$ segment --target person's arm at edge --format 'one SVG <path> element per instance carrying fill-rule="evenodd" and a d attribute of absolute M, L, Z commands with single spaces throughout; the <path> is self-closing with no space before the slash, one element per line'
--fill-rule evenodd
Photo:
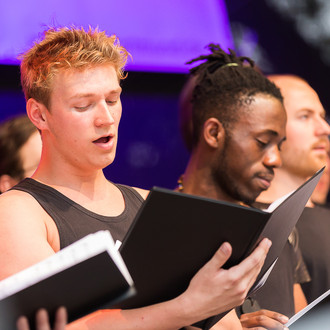
<path fill-rule="evenodd" d="M 0 256 L 2 263 L 0 270 L 0 280 L 20 271 L 38 262 L 47 258 L 55 253 L 54 249 L 49 242 L 49 232 L 46 224 L 40 214 L 40 206 L 31 196 L 19 191 L 8 191 L 0 196 L 0 211 L 1 215 L 0 220 Z"/>
<path fill-rule="evenodd" d="M 295 283 L 293 289 L 295 309 L 295 313 L 299 312 L 299 311 L 307 306 L 307 300 L 300 284 L 299 283 Z"/>

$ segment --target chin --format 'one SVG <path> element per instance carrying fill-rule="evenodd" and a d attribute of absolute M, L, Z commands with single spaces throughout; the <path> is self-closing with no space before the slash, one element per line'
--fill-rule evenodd
<path fill-rule="evenodd" d="M 244 203 L 244 204 L 251 205 L 256 201 L 257 196 L 259 196 L 260 193 L 257 194 L 259 195 L 255 196 L 250 196 L 252 195 L 247 196 L 246 194 L 246 196 L 242 196 L 240 197 L 240 201 Z"/>
<path fill-rule="evenodd" d="M 309 175 L 313 175 L 316 172 L 322 168 L 327 165 L 327 163 L 326 159 L 322 160 L 318 161 L 320 162 L 315 162 L 315 165 L 313 166 L 311 166 L 311 174 Z"/>
<path fill-rule="evenodd" d="M 98 162 L 96 164 L 95 160 L 92 165 L 95 170 L 101 170 L 105 169 L 105 168 L 113 163 L 113 160 L 114 159 L 110 160 Z"/>
<path fill-rule="evenodd" d="M 112 153 L 107 155 L 106 156 L 101 159 L 100 158 L 100 163 L 102 167 L 106 167 L 113 163 L 115 159 L 115 154 Z"/>

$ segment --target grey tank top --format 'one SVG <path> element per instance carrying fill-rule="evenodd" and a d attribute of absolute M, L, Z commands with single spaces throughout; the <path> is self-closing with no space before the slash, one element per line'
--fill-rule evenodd
<path fill-rule="evenodd" d="M 60 247 L 61 249 L 71 244 L 81 238 L 89 234 L 102 230 L 109 230 L 114 240 L 122 241 L 129 228 L 132 223 L 137 212 L 144 201 L 141 195 L 133 188 L 124 185 L 114 184 L 122 193 L 125 203 L 125 210 L 118 216 L 111 217 L 99 215 L 88 210 L 73 201 L 55 189 L 30 178 L 26 178 L 11 189 L 27 192 L 33 196 L 54 221 L 58 229 L 60 238 Z"/>

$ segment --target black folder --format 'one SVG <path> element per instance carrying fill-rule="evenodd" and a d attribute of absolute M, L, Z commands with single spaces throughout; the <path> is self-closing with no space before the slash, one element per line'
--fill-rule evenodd
<path fill-rule="evenodd" d="M 183 292 L 188 286 L 191 279 L 200 268 L 208 261 L 223 242 L 228 241 L 233 247 L 232 255 L 224 267 L 228 268 L 239 263 L 249 255 L 263 238 L 267 237 L 272 241 L 272 245 L 258 278 L 250 292 L 256 289 L 265 280 L 265 276 L 280 254 L 288 237 L 299 218 L 324 169 L 324 167 L 288 197 L 272 212 L 268 212 L 231 203 L 195 196 L 157 187 L 152 189 L 136 217 L 121 246 L 120 251 L 135 284 L 137 291 L 135 296 L 124 301 L 116 306 L 122 308 L 132 308 L 145 306 L 174 298 Z M 223 315 L 219 315 L 197 324 L 204 329 L 208 329 L 218 321 Z"/>
<path fill-rule="evenodd" d="M 5 290 L 14 290 L 14 293 L 0 300 L 0 329 L 11 330 L 16 329 L 16 322 L 19 316 L 24 315 L 28 317 L 31 329 L 35 328 L 34 320 L 36 311 L 41 307 L 46 308 L 49 313 L 51 323 L 53 322 L 55 313 L 58 307 L 63 306 L 67 308 L 69 322 L 101 308 L 108 308 L 119 301 L 132 296 L 135 292 L 133 284 L 118 252 L 115 247 L 108 231 L 101 231 L 85 237 L 62 250 L 58 253 L 0 282 L 0 293 L 2 297 Z M 70 266 L 62 267 L 69 262 Z"/>

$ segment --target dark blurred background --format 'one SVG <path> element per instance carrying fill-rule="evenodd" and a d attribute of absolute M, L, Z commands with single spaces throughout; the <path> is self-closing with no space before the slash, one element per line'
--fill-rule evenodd
<path fill-rule="evenodd" d="M 329 80 L 330 74 L 330 1 L 324 0 L 226 0 L 226 6 L 234 48 L 238 53 L 252 57 L 264 73 L 293 73 L 305 78 L 319 94 L 326 111 L 330 114 Z M 127 78 L 123 83 L 123 115 L 120 127 L 119 143 L 115 162 L 104 171 L 110 180 L 148 189 L 155 185 L 170 188 L 175 187 L 177 179 L 183 171 L 188 157 L 178 129 L 178 97 L 187 77 L 184 72 L 157 72 L 157 70 L 137 71 L 130 69 Z M 15 63 L 10 65 L 0 64 L 0 121 L 4 120 L 14 115 L 25 111 L 25 102 L 21 90 L 19 79 L 19 67 Z M 210 40 L 207 42 L 218 42 L 218 40 Z M 218 10 L 224 10 L 219 5 Z M 195 54 L 196 57 L 204 51 Z"/>

